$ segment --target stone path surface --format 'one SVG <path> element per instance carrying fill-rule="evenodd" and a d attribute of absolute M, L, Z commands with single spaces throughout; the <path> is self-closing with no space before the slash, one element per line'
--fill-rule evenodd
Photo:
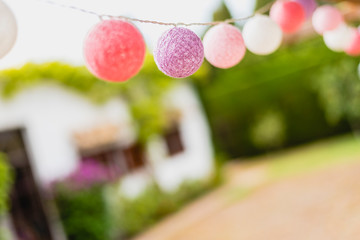
<path fill-rule="evenodd" d="M 360 162 L 334 167 L 330 169 L 322 170 L 308 174 L 284 179 L 277 182 L 261 184 L 263 168 L 257 168 L 246 171 L 241 175 L 249 177 L 240 177 L 241 171 L 235 167 L 227 184 L 193 203 L 136 238 L 134 240 L 356 240 L 360 239 Z M 250 184 L 260 185 L 245 198 L 238 198 L 244 193 L 242 189 Z"/>

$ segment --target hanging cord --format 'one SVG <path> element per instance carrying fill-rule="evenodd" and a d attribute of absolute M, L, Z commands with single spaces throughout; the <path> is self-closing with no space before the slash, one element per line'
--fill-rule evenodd
<path fill-rule="evenodd" d="M 265 5 L 253 13 L 253 14 L 246 17 L 242 18 L 227 19 L 222 21 L 202 22 L 187 23 L 179 22 L 178 23 L 172 22 L 164 22 L 152 20 L 147 20 L 141 19 L 122 16 L 118 16 L 103 14 L 99 14 L 93 11 L 87 10 L 79 7 L 68 5 L 62 4 L 52 0 L 36 0 L 38 1 L 59 7 L 65 8 L 96 16 L 101 19 L 109 18 L 110 19 L 120 19 L 129 21 L 134 22 L 154 24 L 160 25 L 173 26 L 209 26 L 216 25 L 222 23 L 231 23 L 240 22 L 249 19 L 253 17 L 257 14 L 263 14 L 267 12 L 271 7 L 273 3 L 274 2 L 271 2 Z"/>

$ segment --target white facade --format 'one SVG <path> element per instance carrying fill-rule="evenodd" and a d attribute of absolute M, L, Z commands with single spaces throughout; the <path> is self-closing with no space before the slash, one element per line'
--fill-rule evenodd
<path fill-rule="evenodd" d="M 134 141 L 136 137 L 136 132 L 132 125 L 131 117 L 125 103 L 120 99 L 113 99 L 102 105 L 95 105 L 83 97 L 77 94 L 56 85 L 43 85 L 25 90 L 9 100 L 0 99 L 0 131 L 13 128 L 22 128 L 26 130 L 25 140 L 37 181 L 43 185 L 66 176 L 74 170 L 79 162 L 79 158 L 76 145 L 72 137 L 75 132 L 89 129 L 99 126 L 109 124 L 120 127 L 118 139 L 125 144 Z M 147 152 L 149 163 L 149 168 L 140 170 L 124 177 L 120 188 L 129 196 L 136 196 L 144 187 L 149 182 L 149 178 L 154 177 L 163 189 L 169 191 L 175 190 L 186 179 L 200 179 L 210 175 L 213 167 L 213 153 L 208 126 L 200 104 L 192 88 L 184 83 L 170 91 L 166 101 L 181 111 L 182 115 L 179 125 L 185 151 L 173 156 L 167 156 L 164 139 L 155 135 L 153 140 L 149 142 Z M 148 169 L 152 169 L 149 175 Z"/>

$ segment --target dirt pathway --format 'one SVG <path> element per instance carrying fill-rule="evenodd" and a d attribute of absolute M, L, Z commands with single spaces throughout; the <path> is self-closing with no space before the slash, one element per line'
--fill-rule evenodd
<path fill-rule="evenodd" d="M 234 201 L 236 194 L 234 196 L 234 184 L 241 186 L 242 182 L 249 183 L 249 179 L 256 183 L 261 177 L 256 178 L 262 170 L 261 169 L 253 170 L 248 179 L 234 178 L 235 180 L 192 204 L 180 212 L 172 216 L 136 238 L 136 240 L 355 240 L 360 239 L 360 162 L 348 165 L 325 170 L 303 176 L 285 179 L 279 182 L 262 186 L 243 200 Z"/>

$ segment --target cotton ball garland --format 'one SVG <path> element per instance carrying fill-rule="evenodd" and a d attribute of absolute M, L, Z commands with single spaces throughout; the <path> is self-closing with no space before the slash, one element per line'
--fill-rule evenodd
<path fill-rule="evenodd" d="M 353 39 L 354 35 L 353 29 L 350 28 L 350 27 L 343 23 L 338 27 L 334 30 L 325 32 L 323 35 L 324 41 L 327 47 L 332 50 L 338 52 L 343 51 L 349 47 Z"/>
<path fill-rule="evenodd" d="M 283 32 L 288 33 L 293 33 L 300 29 L 302 25 L 305 20 L 305 13 L 304 9 L 300 3 L 292 1 L 288 1 L 278 0 L 272 6 L 270 10 L 270 17 L 279 25 Z"/>
<path fill-rule="evenodd" d="M 12 12 L 5 3 L 0 0 L 0 58 L 3 58 L 11 49 L 15 43 L 17 36 L 17 25 L 15 17 Z"/>
<path fill-rule="evenodd" d="M 90 31 L 84 43 L 84 55 L 87 66 L 92 73 L 101 79 L 113 82 L 120 82 L 125 81 L 136 75 L 143 65 L 146 49 L 144 40 L 139 30 L 129 22 L 121 20 L 105 20 L 94 26 Z"/>
<path fill-rule="evenodd" d="M 232 67 L 240 62 L 243 58 L 245 54 L 246 50 L 243 38 L 241 33 L 239 29 L 229 24 L 223 23 L 215 26 L 208 30 L 204 37 L 203 41 L 205 54 L 205 58 L 214 66 L 220 68 L 224 68 L 224 69 Z"/>
<path fill-rule="evenodd" d="M 182 78 L 190 76 L 198 70 L 202 63 L 204 58 L 204 48 L 200 38 L 192 31 L 188 29 L 180 27 L 174 27 L 174 28 L 167 30 L 160 38 L 154 51 L 154 55 L 155 61 L 159 69 L 165 74 L 171 77 L 178 78 Z"/>
<path fill-rule="evenodd" d="M 345 50 L 345 51 L 348 55 L 355 56 L 359 56 L 360 54 L 360 30 L 356 29 L 353 29 L 353 35 L 352 40 L 350 44 Z"/>
<path fill-rule="evenodd" d="M 261 55 L 266 55 L 271 53 L 278 49 L 281 44 L 282 40 L 282 32 L 280 28 L 272 19 L 267 16 L 263 15 L 256 15 L 245 23 L 243 30 L 243 35 L 246 47 L 250 51 L 256 54 Z"/>
<path fill-rule="evenodd" d="M 301 4 L 304 9 L 306 17 L 307 18 L 311 17 L 317 7 L 317 4 L 315 0 L 294 0 L 294 1 L 299 3 L 300 4 Z"/>
<path fill-rule="evenodd" d="M 343 18 L 342 15 L 339 10 L 329 5 L 324 5 L 318 8 L 317 8 L 313 15 L 312 19 L 312 23 L 314 28 L 317 33 L 322 34 L 327 31 L 330 31 L 335 29 L 343 22 Z"/>

